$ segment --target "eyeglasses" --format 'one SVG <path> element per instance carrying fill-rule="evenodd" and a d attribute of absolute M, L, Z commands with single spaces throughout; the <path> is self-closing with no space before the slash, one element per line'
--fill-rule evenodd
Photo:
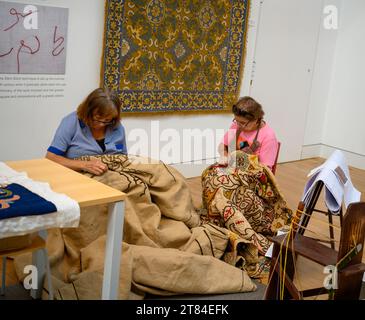
<path fill-rule="evenodd" d="M 233 122 L 234 123 L 239 126 L 243 128 L 245 128 L 251 121 L 252 120 L 248 120 L 248 121 L 244 123 L 237 121 L 234 117 Z"/>
<path fill-rule="evenodd" d="M 114 119 L 110 121 L 104 121 L 92 118 L 93 122 L 94 122 L 105 125 L 110 125 L 114 123 L 115 121 Z"/>

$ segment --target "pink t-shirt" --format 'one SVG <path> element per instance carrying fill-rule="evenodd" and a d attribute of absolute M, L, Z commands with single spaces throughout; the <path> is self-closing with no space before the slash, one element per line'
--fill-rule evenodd
<path fill-rule="evenodd" d="M 264 164 L 271 168 L 272 168 L 275 162 L 278 148 L 278 142 L 275 134 L 272 128 L 266 124 L 260 129 L 257 139 L 260 143 L 260 147 L 253 153 L 259 156 L 259 161 Z M 230 145 L 233 139 L 236 139 L 236 134 L 238 126 L 233 121 L 229 129 L 225 134 L 221 143 L 227 146 Z M 255 137 L 258 130 L 247 132 L 241 131 L 235 145 L 237 150 L 237 146 L 242 142 L 247 141 L 250 147 Z"/>

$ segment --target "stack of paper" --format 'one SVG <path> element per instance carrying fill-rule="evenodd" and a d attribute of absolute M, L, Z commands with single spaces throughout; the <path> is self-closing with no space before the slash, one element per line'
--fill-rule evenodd
<path fill-rule="evenodd" d="M 317 185 L 321 180 L 324 183 L 325 203 L 328 209 L 333 213 L 338 213 L 340 210 L 344 199 L 346 209 L 350 203 L 360 201 L 361 194 L 352 184 L 348 167 L 344 156 L 342 152 L 337 149 L 327 160 L 324 164 L 312 170 L 308 175 L 309 179 L 305 187 L 302 199 L 307 206 L 311 199 L 314 191 Z"/>

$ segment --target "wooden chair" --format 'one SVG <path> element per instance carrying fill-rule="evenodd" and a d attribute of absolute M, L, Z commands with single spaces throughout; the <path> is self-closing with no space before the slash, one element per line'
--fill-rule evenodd
<path fill-rule="evenodd" d="M 287 234 L 275 237 L 271 239 L 274 244 L 272 261 L 271 262 L 270 279 L 265 295 L 265 299 L 276 299 L 280 297 L 278 293 L 280 281 L 282 286 L 281 298 L 288 299 L 301 299 L 305 297 L 327 293 L 324 287 L 302 291 L 299 291 L 293 283 L 294 273 L 293 263 L 296 255 L 300 255 L 323 266 L 336 266 L 337 276 L 332 279 L 338 285 L 329 293 L 333 294 L 333 299 L 339 299 L 358 300 L 360 294 L 363 274 L 365 270 L 365 264 L 361 262 L 363 254 L 363 248 L 365 237 L 365 202 L 357 202 L 349 205 L 346 213 L 343 218 L 343 227 L 342 227 L 338 252 L 311 238 L 302 235 L 298 233 L 293 234 L 293 240 L 287 241 Z M 283 272 L 284 263 L 283 262 L 286 254 L 286 272 Z"/>
<path fill-rule="evenodd" d="M 272 171 L 275 176 L 277 165 L 277 163 L 279 155 L 281 144 L 282 143 L 278 142 L 278 147 L 276 155 L 275 162 L 272 168 Z"/>
<path fill-rule="evenodd" d="M 52 287 L 51 278 L 50 268 L 46 246 L 45 240 L 38 234 L 32 241 L 29 245 L 23 248 L 12 250 L 0 251 L 0 258 L 2 258 L 2 282 L 0 294 L 5 296 L 6 290 L 6 260 L 8 256 L 15 256 L 20 255 L 26 253 L 33 253 L 33 264 L 35 264 L 37 268 L 38 274 L 38 290 L 33 292 L 35 293 L 31 295 L 35 298 L 40 298 L 40 294 L 43 288 L 44 273 L 43 270 L 45 270 L 47 275 L 48 285 L 48 294 L 49 300 L 53 300 L 53 291 Z"/>

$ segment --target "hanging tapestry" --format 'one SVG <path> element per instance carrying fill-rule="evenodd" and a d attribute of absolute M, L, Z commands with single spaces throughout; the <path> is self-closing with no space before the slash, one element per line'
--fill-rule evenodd
<path fill-rule="evenodd" d="M 122 102 L 122 111 L 129 113 L 184 111 L 228 111 L 237 98 L 243 74 L 243 61 L 245 50 L 249 5 L 250 0 L 106 0 L 104 47 L 102 66 L 102 85 L 118 92 Z"/>

